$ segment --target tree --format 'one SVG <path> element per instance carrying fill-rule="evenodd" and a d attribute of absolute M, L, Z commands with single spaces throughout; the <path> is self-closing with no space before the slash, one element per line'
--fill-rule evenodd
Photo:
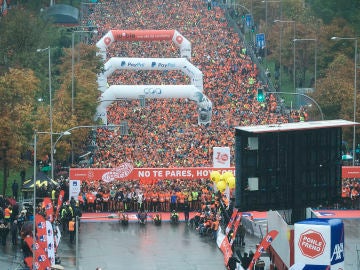
<path fill-rule="evenodd" d="M 346 119 L 352 121 L 354 94 L 354 72 L 353 61 L 345 56 L 346 55 L 339 53 L 326 71 L 326 76 L 319 80 L 317 91 L 314 92 L 312 96 L 319 104 L 322 109 L 326 119 Z M 345 129 L 344 138 L 347 139 L 351 138 L 349 131 Z"/>
<path fill-rule="evenodd" d="M 3 153 L 2 157 L 3 161 L 0 165 L 4 171 L 4 176 L 3 194 L 5 193 L 7 182 L 7 173 L 11 167 L 11 169 L 21 170 L 27 167 L 28 165 L 26 161 L 22 159 L 22 153 L 25 153 L 30 147 L 29 143 L 32 137 L 32 133 L 28 131 L 32 130 L 34 121 L 34 101 L 33 97 L 34 93 L 38 87 L 39 83 L 38 79 L 34 75 L 33 71 L 25 69 L 11 69 L 0 78 L 0 127 L 0 143 Z"/>

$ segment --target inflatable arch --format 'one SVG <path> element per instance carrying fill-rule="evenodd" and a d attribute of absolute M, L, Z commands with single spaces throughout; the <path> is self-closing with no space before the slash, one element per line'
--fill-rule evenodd
<path fill-rule="evenodd" d="M 144 98 L 148 99 L 171 98 L 187 98 L 196 102 L 198 106 L 198 125 L 206 125 L 211 123 L 212 107 L 212 103 L 199 89 L 192 85 L 112 85 L 100 96 L 100 103 L 97 109 L 96 120 L 101 117 L 103 123 L 107 125 L 107 115 L 106 108 L 115 101 L 121 99 L 137 99 Z"/>
<path fill-rule="evenodd" d="M 186 58 L 191 59 L 191 43 L 176 30 L 111 30 L 101 38 L 96 44 L 99 49 L 99 53 L 102 57 L 105 62 L 106 58 L 106 50 L 113 42 L 118 41 L 155 41 L 172 40 L 175 44 L 180 50 L 180 56 Z"/>
<path fill-rule="evenodd" d="M 99 90 L 104 93 L 108 87 L 107 79 L 111 74 L 117 70 L 181 70 L 185 74 L 191 78 L 191 84 L 198 88 L 201 91 L 203 91 L 203 73 L 196 67 L 192 64 L 185 58 L 132 58 L 112 57 L 105 63 L 104 68 L 105 71 L 98 76 L 98 80 Z"/>

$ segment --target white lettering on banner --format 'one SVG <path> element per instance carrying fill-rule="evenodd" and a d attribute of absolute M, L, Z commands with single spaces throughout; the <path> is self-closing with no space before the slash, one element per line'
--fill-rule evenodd
<path fill-rule="evenodd" d="M 208 170 L 198 170 L 197 173 L 197 175 L 195 176 L 200 177 L 208 177 L 210 175 L 210 171 Z"/>
<path fill-rule="evenodd" d="M 150 171 L 139 171 L 138 173 L 138 177 L 150 177 Z"/>
<path fill-rule="evenodd" d="M 191 177 L 193 176 L 190 170 L 165 170 L 165 177 Z"/>
<path fill-rule="evenodd" d="M 343 254 L 344 250 L 343 243 L 339 243 L 341 244 L 336 244 L 334 248 L 333 255 L 332 253 L 331 261 L 335 260 L 336 261 L 342 259 Z"/>

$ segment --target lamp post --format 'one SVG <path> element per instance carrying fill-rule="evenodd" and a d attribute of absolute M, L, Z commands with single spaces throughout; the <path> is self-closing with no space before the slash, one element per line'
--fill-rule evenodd
<path fill-rule="evenodd" d="M 280 91 L 282 88 L 282 28 L 280 31 L 280 53 L 279 57 L 280 71 L 279 75 L 280 85 Z M 287 21 L 288 20 L 274 20 L 274 23 L 293 23 L 293 39 L 295 39 L 296 33 L 296 25 L 295 21 L 291 20 Z M 295 64 L 295 42 L 293 45 L 293 50 L 294 62 Z M 295 91 L 295 76 L 293 81 L 294 83 L 294 93 Z"/>
<path fill-rule="evenodd" d="M 72 60 L 71 64 L 72 70 L 72 75 L 71 92 L 71 108 L 72 114 L 74 111 L 74 38 L 76 33 L 96 33 L 97 31 L 78 30 L 77 30 L 72 32 Z"/>
<path fill-rule="evenodd" d="M 352 165 L 355 166 L 355 157 L 356 139 L 356 126 L 355 124 L 356 120 L 356 116 L 357 96 L 357 59 L 358 55 L 357 50 L 358 44 L 357 39 L 358 41 L 358 37 L 347 38 L 345 37 L 332 37 L 331 40 L 336 40 L 334 41 L 341 40 L 354 40 L 354 84 L 353 103 L 353 120 L 354 124 L 353 129 L 353 152 Z"/>
<path fill-rule="evenodd" d="M 51 50 L 50 46 L 44 49 L 37 49 L 37 52 L 42 52 L 47 50 L 48 52 L 48 63 L 49 83 L 49 102 L 50 110 L 49 114 L 50 126 L 50 130 L 49 135 L 50 133 L 51 154 L 50 159 L 51 157 L 51 166 L 53 169 L 53 147 L 52 149 L 53 143 L 53 117 L 52 98 L 52 88 L 51 81 L 52 83 L 51 74 Z M 52 168 L 51 173 L 51 178 L 54 179 L 53 170 Z"/>
<path fill-rule="evenodd" d="M 317 39 L 296 39 L 292 40 L 294 41 L 294 46 L 295 48 L 295 43 L 299 41 L 314 41 L 315 43 L 315 51 L 314 62 L 315 60 L 314 69 L 314 90 L 316 90 L 317 71 Z M 294 53 L 295 55 L 295 50 Z"/>

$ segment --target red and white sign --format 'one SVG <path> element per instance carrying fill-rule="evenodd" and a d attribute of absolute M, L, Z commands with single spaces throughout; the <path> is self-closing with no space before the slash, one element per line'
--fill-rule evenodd
<path fill-rule="evenodd" d="M 321 233 L 314 230 L 308 230 L 301 234 L 300 235 L 298 243 L 298 246 L 302 254 L 305 256 L 313 259 L 323 254 L 325 249 L 326 243 Z"/>
<path fill-rule="evenodd" d="M 228 147 L 213 147 L 213 167 L 217 168 L 218 167 L 230 167 L 230 148 Z"/>
<path fill-rule="evenodd" d="M 69 173 L 70 179 L 74 179 L 84 181 L 98 181 L 102 180 L 108 182 L 114 181 L 139 180 L 143 182 L 162 180 L 180 179 L 185 180 L 208 179 L 210 178 L 210 173 L 215 170 L 220 172 L 222 174 L 228 171 L 232 172 L 235 176 L 235 168 L 233 167 L 226 168 L 226 167 L 221 168 L 205 167 L 194 167 L 162 168 L 134 168 L 127 165 L 121 166 L 117 168 L 71 168 Z M 123 168 L 127 172 L 120 173 Z"/>

